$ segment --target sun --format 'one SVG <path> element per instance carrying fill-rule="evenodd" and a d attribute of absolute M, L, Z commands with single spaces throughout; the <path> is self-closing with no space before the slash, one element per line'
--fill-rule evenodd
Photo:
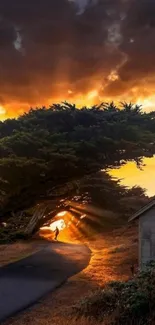
<path fill-rule="evenodd" d="M 0 115 L 2 115 L 6 114 L 6 110 L 1 104 L 0 106 Z"/>
<path fill-rule="evenodd" d="M 148 111 L 153 111 L 155 108 L 155 95 L 153 95 L 145 98 L 139 97 L 137 101 L 136 100 L 136 104 L 142 104 L 142 109 L 143 107 L 144 111 L 150 112 Z"/>
<path fill-rule="evenodd" d="M 93 99 L 98 96 L 98 91 L 97 90 L 94 90 L 90 91 L 87 95 L 87 99 L 89 100 Z"/>
<path fill-rule="evenodd" d="M 58 217 L 62 217 L 66 215 L 67 213 L 67 211 L 63 211 L 57 214 Z"/>
<path fill-rule="evenodd" d="M 63 219 L 59 219 L 61 220 L 58 220 L 50 224 L 50 230 L 55 231 L 56 227 L 60 230 L 64 230 L 62 229 L 66 228 L 66 225 L 64 220 Z"/>

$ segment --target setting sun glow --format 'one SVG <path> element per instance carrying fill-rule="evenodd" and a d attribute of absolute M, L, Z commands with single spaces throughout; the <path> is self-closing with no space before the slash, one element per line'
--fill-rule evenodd
<path fill-rule="evenodd" d="M 144 166 L 143 165 L 143 170 L 138 169 L 135 163 L 133 162 L 129 162 L 121 167 L 122 168 L 116 168 L 112 170 L 109 171 L 109 174 L 113 177 L 117 177 L 115 178 L 121 179 L 121 184 L 127 186 L 131 187 L 134 186 L 141 186 L 141 187 L 146 189 L 146 191 L 147 195 L 151 197 L 151 196 L 155 195 L 155 190 L 153 178 L 154 177 L 155 165 L 155 156 L 151 158 L 144 158 L 143 162 Z"/>
<path fill-rule="evenodd" d="M 66 215 L 67 213 L 67 211 L 63 211 L 57 214 L 58 217 L 62 217 Z"/>
<path fill-rule="evenodd" d="M 134 87 L 131 89 L 129 94 L 113 96 L 109 95 L 108 97 L 105 92 L 106 82 L 98 83 L 94 82 L 94 86 L 90 87 L 85 93 L 82 89 L 77 91 L 71 89 L 67 89 L 61 93 L 57 94 L 53 97 L 50 96 L 34 103 L 28 102 L 27 103 L 15 102 L 7 103 L 9 104 L 0 105 L 0 120 L 3 120 L 9 118 L 17 117 L 29 111 L 30 107 L 39 107 L 46 106 L 47 108 L 54 103 L 61 103 L 65 101 L 76 105 L 77 108 L 81 108 L 86 106 L 89 107 L 100 104 L 103 102 L 110 102 L 114 101 L 117 106 L 120 107 L 120 102 L 131 102 L 134 104 L 142 105 L 142 109 L 145 111 L 150 111 L 154 110 L 155 104 L 155 95 L 148 95 L 145 89 L 145 93 L 141 93 L 140 89 Z M 116 72 L 112 71 L 108 78 L 112 83 L 117 82 L 118 76 Z"/>
<path fill-rule="evenodd" d="M 50 224 L 50 228 L 53 232 L 56 228 L 56 226 L 59 230 L 63 230 L 66 226 L 66 225 L 63 219 L 61 219 L 59 220 L 54 222 Z"/>
<path fill-rule="evenodd" d="M 63 230 L 66 226 L 66 225 L 63 219 L 61 219 L 56 221 L 55 221 L 50 224 L 50 226 L 46 226 L 41 228 L 41 230 L 48 230 L 55 231 L 56 227 L 60 230 Z"/>

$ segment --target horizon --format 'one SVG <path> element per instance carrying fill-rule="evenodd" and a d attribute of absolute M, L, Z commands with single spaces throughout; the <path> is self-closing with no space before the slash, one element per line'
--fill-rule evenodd
<path fill-rule="evenodd" d="M 136 0 L 57 0 L 53 1 L 43 0 L 37 5 L 36 0 L 26 2 L 17 0 L 12 5 L 12 0 L 2 0 L 0 4 L 1 17 L 0 22 L 0 119 L 16 117 L 29 110 L 29 108 L 43 105 L 48 106 L 53 102 L 60 102 L 64 100 L 75 103 L 78 107 L 83 106 L 90 106 L 105 101 L 112 101 L 117 102 L 121 101 L 132 102 L 143 105 L 145 111 L 154 110 L 155 98 L 155 75 L 154 66 L 155 48 L 154 44 L 155 34 L 155 3 L 151 0 L 144 0 L 140 2 Z"/>
<path fill-rule="evenodd" d="M 85 107 L 88 109 L 90 109 L 94 106 L 98 106 L 103 103 L 107 104 L 114 103 L 120 110 L 122 107 L 122 103 L 126 103 L 127 102 L 125 101 L 116 102 L 114 101 L 106 101 L 106 100 L 98 102 L 98 103 L 95 102 L 90 104 L 90 100 L 88 104 L 86 104 L 81 100 L 80 102 L 80 100 L 76 102 L 72 102 L 64 100 L 56 102 L 46 105 L 42 104 L 39 104 L 35 106 L 27 106 L 26 109 L 22 109 L 18 110 L 16 114 L 9 115 L 8 113 L 3 106 L 0 105 L 0 121 L 2 121 L 2 122 L 8 119 L 17 119 L 25 113 L 30 113 L 28 112 L 32 109 L 36 110 L 42 108 L 49 109 L 55 104 L 63 105 L 65 102 L 69 104 L 74 105 L 76 109 L 81 109 Z M 151 106 L 145 106 L 148 105 L 148 101 L 144 101 L 144 105 L 138 102 L 133 103 L 135 102 L 128 101 L 127 104 L 129 103 L 133 105 L 134 106 L 138 105 L 141 109 L 142 112 L 144 112 L 148 113 L 153 111 L 155 110 L 151 108 L 155 106 L 152 104 L 149 105 Z"/>

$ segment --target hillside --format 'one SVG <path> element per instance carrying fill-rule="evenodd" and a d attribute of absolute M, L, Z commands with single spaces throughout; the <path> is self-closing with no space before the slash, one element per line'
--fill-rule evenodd
<path fill-rule="evenodd" d="M 110 295 L 109 288 L 102 290 L 112 281 L 124 280 L 123 289 L 129 286 L 125 284 L 131 277 L 131 266 L 133 262 L 137 273 L 137 226 L 127 226 L 128 217 L 143 205 L 149 201 L 144 189 L 137 186 L 130 189 L 120 185 L 120 181 L 112 178 L 106 173 L 106 169 L 121 165 L 130 160 L 137 162 L 137 168 L 142 168 L 142 157 L 147 156 L 153 156 L 155 149 L 155 113 L 143 113 L 138 106 L 123 104 L 122 109 L 118 108 L 113 104 L 103 104 L 99 107 L 85 108 L 79 110 L 73 105 L 65 103 L 61 105 L 54 105 L 49 108 L 31 109 L 29 113 L 25 114 L 17 119 L 7 120 L 0 123 L 0 170 L 1 176 L 0 205 L 1 228 L 0 226 L 1 244 L 0 261 L 1 265 L 28 255 L 44 246 L 45 240 L 53 240 L 53 235 L 51 231 L 46 233 L 39 229 L 41 225 L 49 225 L 54 219 L 58 212 L 68 209 L 65 229 L 61 231 L 59 239 L 63 241 L 82 242 L 89 246 L 92 252 L 90 265 L 61 289 L 24 314 L 5 324 L 33 324 L 35 318 L 38 325 L 51 323 L 51 316 L 54 325 L 66 324 L 66 316 L 71 325 L 79 324 L 84 325 L 91 324 L 89 317 L 93 318 L 93 324 L 97 325 L 102 321 L 104 325 L 111 325 L 115 319 L 122 321 L 121 314 L 119 314 L 120 319 L 115 317 L 116 303 Z M 42 205 L 46 207 L 42 212 L 41 218 L 35 226 L 35 239 L 24 242 L 20 241 L 27 225 L 38 209 L 42 209 Z M 102 314 L 102 319 L 97 318 L 98 312 L 103 306 L 108 296 L 110 307 L 112 298 L 114 308 L 107 313 Z M 118 290 L 121 285 L 117 282 L 114 294 L 118 297 Z M 136 280 L 130 282 L 132 288 L 136 286 Z M 74 302 L 70 303 L 70 296 L 74 296 Z M 17 244 L 5 245 L 17 240 Z M 141 309 L 141 300 L 136 300 Z M 97 307 L 96 317 L 92 312 Z M 88 307 L 91 303 L 92 308 L 91 313 Z M 122 311 L 127 313 L 121 304 Z M 38 240 L 38 235 L 44 238 Z M 79 205 L 83 208 L 78 211 Z M 37 313 L 41 315 L 38 320 Z M 4 250 L 8 254 L 5 257 Z M 93 289 L 93 295 L 89 295 Z M 146 320 L 146 314 L 142 319 Z M 138 324 L 140 318 L 136 318 Z M 84 211 L 84 218 L 81 212 Z"/>
<path fill-rule="evenodd" d="M 96 294 L 98 290 L 106 285 L 111 281 L 118 281 L 120 280 L 125 281 L 131 278 L 131 271 L 130 269 L 131 263 L 135 263 L 135 269 L 137 272 L 137 255 L 138 251 L 137 234 L 137 227 L 121 227 L 121 228 L 98 235 L 95 235 L 91 240 L 87 238 L 83 238 L 83 242 L 90 247 L 92 254 L 91 260 L 89 266 L 79 274 L 70 279 L 65 285 L 43 299 L 37 304 L 24 312 L 5 322 L 5 325 L 25 325 L 28 323 L 32 325 L 34 324 L 34 318 L 36 324 L 39 325 L 45 324 L 50 325 L 52 320 L 53 325 L 98 325 L 102 324 L 105 325 L 111 325 L 111 323 L 101 322 L 96 319 L 90 320 L 82 314 L 82 318 L 76 319 L 77 315 L 73 313 L 74 309 L 73 307 L 78 305 L 92 294 Z"/>

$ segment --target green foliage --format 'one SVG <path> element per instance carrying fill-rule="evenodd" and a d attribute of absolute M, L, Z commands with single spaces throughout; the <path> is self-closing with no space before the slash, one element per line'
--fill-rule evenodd
<path fill-rule="evenodd" d="M 89 177 L 81 183 L 79 189 L 79 194 L 80 198 L 79 201 L 87 200 L 90 203 L 101 208 L 113 211 L 115 213 L 121 214 L 124 218 L 124 222 L 126 222 L 127 218 L 130 215 L 147 203 L 148 203 L 148 198 L 145 194 L 145 190 L 138 186 L 135 186 L 130 189 L 120 184 L 119 180 L 114 179 L 110 176 L 104 171 L 99 172 L 94 174 Z M 113 204 L 110 203 L 113 202 Z"/>
<path fill-rule="evenodd" d="M 80 317 L 85 316 L 83 317 L 90 318 L 94 318 L 98 320 L 101 320 L 109 314 L 112 313 L 115 307 L 116 302 L 118 298 L 118 294 L 116 290 L 111 289 L 107 290 L 99 290 L 91 296 L 80 301 L 80 304 L 78 305 L 73 306 L 73 312 Z"/>
<path fill-rule="evenodd" d="M 119 324 L 120 325 L 130 325 L 132 324 L 137 325 L 141 324 L 146 325 L 151 324 L 150 321 L 154 318 L 155 300 L 155 262 L 152 262 L 142 271 L 133 279 L 127 282 L 113 282 L 108 285 L 105 289 L 101 289 L 81 301 L 80 303 L 73 307 L 73 312 L 79 317 L 84 316 L 95 319 L 102 320 L 106 319 L 110 315 L 112 318 L 112 322 L 111 324 L 115 325 Z"/>
<path fill-rule="evenodd" d="M 0 200 L 0 216 L 12 210 L 17 210 L 29 206 L 43 194 L 46 196 L 48 190 L 57 186 L 61 186 L 67 182 L 75 180 L 104 168 L 118 166 L 129 159 L 137 161 L 137 166 L 141 166 L 141 157 L 153 155 L 155 151 L 155 113 L 143 113 L 138 106 L 134 106 L 130 104 L 123 103 L 123 108 L 119 109 L 112 103 L 110 104 L 104 103 L 99 106 L 95 106 L 89 109 L 85 107 L 80 110 L 73 105 L 66 103 L 55 104 L 48 109 L 44 108 L 33 109 L 16 119 L 9 119 L 0 123 L 0 173 L 1 177 L 0 181 L 1 185 Z"/>

